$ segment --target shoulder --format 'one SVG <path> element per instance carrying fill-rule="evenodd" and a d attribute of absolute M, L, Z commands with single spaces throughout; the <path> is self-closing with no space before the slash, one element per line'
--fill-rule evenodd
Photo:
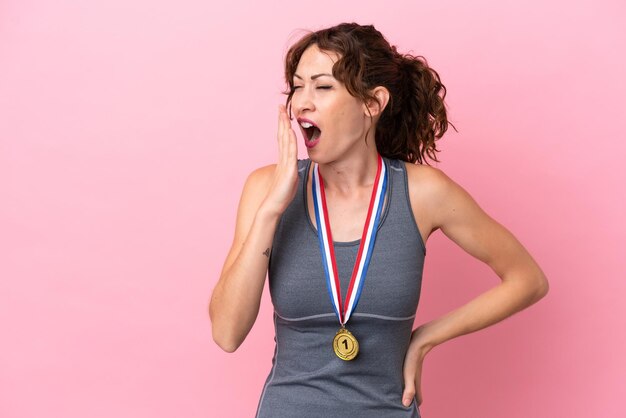
<path fill-rule="evenodd" d="M 276 164 L 271 164 L 256 168 L 249 172 L 245 181 L 241 194 L 238 212 L 242 215 L 255 213 L 271 186 Z"/>
<path fill-rule="evenodd" d="M 276 164 L 270 164 L 264 166 L 258 167 L 252 170 L 248 175 L 246 181 L 246 185 L 259 186 L 270 182 L 273 174 L 275 170 Z"/>
<path fill-rule="evenodd" d="M 418 195 L 422 199 L 427 198 L 428 202 L 441 203 L 441 200 L 455 187 L 456 183 L 441 169 L 427 165 L 404 162 L 406 169 L 409 189 L 412 195 Z"/>
<path fill-rule="evenodd" d="M 258 194 L 264 196 L 271 186 L 274 177 L 275 169 L 277 164 L 264 165 L 253 170 L 248 175 L 244 187 L 244 194 Z M 299 160 L 297 162 L 298 170 L 301 174 L 308 161 L 308 159 Z"/>
<path fill-rule="evenodd" d="M 263 166 L 259 167 L 250 172 L 248 176 L 248 180 L 255 182 L 262 182 L 271 179 L 277 164 L 270 164 Z M 306 166 L 310 159 L 297 159 L 297 165 L 298 171 L 302 171 Z"/>
<path fill-rule="evenodd" d="M 442 190 L 444 188 L 452 181 L 441 169 L 427 165 L 410 163 L 408 162 L 402 162 L 405 166 L 407 174 L 407 181 L 409 182 L 409 186 L 413 186 L 414 190 L 418 188 L 429 193 L 435 193 Z"/>
<path fill-rule="evenodd" d="M 464 213 L 461 209 L 471 207 L 476 207 L 476 203 L 467 191 L 442 170 L 429 165 L 405 163 L 410 199 L 418 204 L 424 214 L 429 220 L 432 225 L 433 229 L 441 228 L 451 216 L 455 214 Z"/>

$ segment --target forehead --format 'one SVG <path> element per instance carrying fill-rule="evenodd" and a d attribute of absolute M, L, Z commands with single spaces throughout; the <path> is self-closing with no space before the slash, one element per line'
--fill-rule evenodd
<path fill-rule="evenodd" d="M 321 51 L 315 43 L 306 49 L 299 60 L 296 72 L 299 75 L 308 78 L 308 75 L 321 72 L 332 73 L 332 68 L 334 64 L 339 58 L 338 54 L 332 51 Z"/>

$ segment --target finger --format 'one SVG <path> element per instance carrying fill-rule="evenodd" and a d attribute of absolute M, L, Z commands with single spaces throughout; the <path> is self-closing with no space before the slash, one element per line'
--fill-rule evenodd
<path fill-rule="evenodd" d="M 410 384 L 405 386 L 402 397 L 402 403 L 405 407 L 409 407 L 409 406 L 415 397 L 415 389 L 413 385 L 414 384 Z"/>
<path fill-rule="evenodd" d="M 281 112 L 283 124 L 283 128 L 281 142 L 282 140 L 282 152 L 283 162 L 286 164 L 290 163 L 290 140 L 289 140 L 291 128 L 287 113 L 283 105 Z"/>
<path fill-rule="evenodd" d="M 279 105 L 278 112 L 278 119 L 277 138 L 278 142 L 280 142 L 281 137 L 284 125 L 283 122 L 282 112 L 281 105 Z"/>
<path fill-rule="evenodd" d="M 295 132 L 291 126 L 290 126 L 288 130 L 289 144 L 289 158 L 292 162 L 296 160 L 297 158 L 297 138 Z"/>
<path fill-rule="evenodd" d="M 421 380 L 418 375 L 415 381 L 415 391 L 416 395 L 415 396 L 416 402 L 418 406 L 421 405 L 423 398 L 422 399 L 421 384 Z"/>
<path fill-rule="evenodd" d="M 295 150 L 291 150 L 291 146 L 290 148 L 290 152 L 289 156 L 291 157 L 291 151 L 296 151 L 297 154 L 297 148 L 298 140 L 296 136 L 296 132 L 293 130 L 293 126 L 286 113 L 285 114 L 285 119 L 287 123 L 287 140 L 289 144 L 294 146 Z"/>
<path fill-rule="evenodd" d="M 279 150 L 278 151 L 278 160 L 279 158 L 278 164 L 282 164 L 286 161 L 287 153 L 285 141 L 284 137 L 286 132 L 286 127 L 284 115 L 283 105 L 279 105 L 279 125 L 277 138 Z"/>
<path fill-rule="evenodd" d="M 406 364 L 405 360 L 404 375 L 404 389 L 402 397 L 402 402 L 405 407 L 408 407 L 414 399 L 416 393 L 415 384 L 415 365 L 410 364 Z"/>
<path fill-rule="evenodd" d="M 414 377 L 416 396 L 416 401 L 419 406 L 422 402 L 422 390 L 421 380 L 423 365 L 423 359 L 416 363 L 416 365 Z"/>

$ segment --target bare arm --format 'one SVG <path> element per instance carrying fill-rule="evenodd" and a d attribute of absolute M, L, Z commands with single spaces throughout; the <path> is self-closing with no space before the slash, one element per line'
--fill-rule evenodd
<path fill-rule="evenodd" d="M 295 195 L 298 177 L 297 168 L 297 148 L 295 135 L 282 105 L 279 114 L 278 142 L 279 146 L 279 159 L 278 164 L 261 168 L 251 173 L 245 184 L 238 209 L 234 240 L 226 259 L 219 279 L 213 291 L 209 306 L 213 339 L 224 351 L 233 352 L 238 348 L 248 334 L 256 319 L 258 313 L 276 226 L 280 217 Z"/>
<path fill-rule="evenodd" d="M 503 226 L 486 214 L 469 194 L 440 170 L 432 167 L 414 167 L 408 171 L 410 186 L 419 183 L 424 186 L 418 201 L 426 205 L 421 209 L 427 214 L 432 230 L 439 229 L 466 252 L 490 266 L 500 279 L 501 283 L 458 308 L 417 328 L 412 335 L 404 366 L 405 389 L 403 395 L 403 402 L 406 407 L 416 395 L 418 404 L 422 401 L 420 380 L 423 358 L 434 347 L 453 338 L 479 330 L 494 324 L 535 303 L 547 294 L 549 287 L 547 279 L 541 269 L 521 243 Z M 416 188 L 411 193 L 412 202 Z"/>
<path fill-rule="evenodd" d="M 440 228 L 443 233 L 469 254 L 489 265 L 501 280 L 500 284 L 474 299 L 467 304 L 423 326 L 420 330 L 422 343 L 427 346 L 427 350 L 452 338 L 479 330 L 496 323 L 533 304 L 547 294 L 549 288 L 547 279 L 537 263 L 513 234 L 483 211 L 472 197 L 461 187 L 441 171 L 435 168 L 429 168 L 432 186 L 429 212 L 435 229 Z"/>

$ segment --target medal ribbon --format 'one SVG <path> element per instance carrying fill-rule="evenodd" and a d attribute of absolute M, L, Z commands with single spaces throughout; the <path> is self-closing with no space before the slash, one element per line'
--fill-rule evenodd
<path fill-rule="evenodd" d="M 373 250 L 378 227 L 381 215 L 387 183 L 387 171 L 382 157 L 378 154 L 378 166 L 367 215 L 360 244 L 344 304 L 342 302 L 339 277 L 337 267 L 324 189 L 324 183 L 317 163 L 314 164 L 312 183 L 314 206 L 317 225 L 319 243 L 322 256 L 329 294 L 338 318 L 342 326 L 348 321 L 358 302 Z"/>

